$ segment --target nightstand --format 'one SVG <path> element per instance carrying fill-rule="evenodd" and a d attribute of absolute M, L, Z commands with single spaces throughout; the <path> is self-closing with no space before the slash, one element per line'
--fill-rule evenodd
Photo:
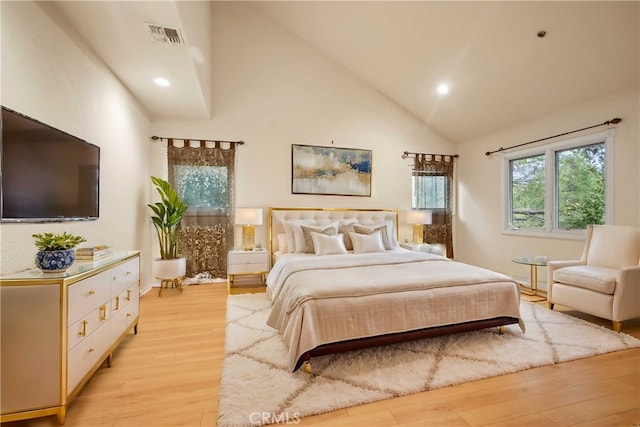
<path fill-rule="evenodd" d="M 400 243 L 400 247 L 408 250 L 421 252 L 432 253 L 437 255 L 446 256 L 446 250 L 443 244 L 429 244 L 425 243 L 421 244 L 415 243 Z"/>
<path fill-rule="evenodd" d="M 253 292 L 263 292 L 265 289 L 266 276 L 269 270 L 269 252 L 265 250 L 255 251 L 250 251 L 237 250 L 233 251 L 229 251 L 227 267 L 228 275 L 228 290 L 230 294 L 236 293 Z"/>

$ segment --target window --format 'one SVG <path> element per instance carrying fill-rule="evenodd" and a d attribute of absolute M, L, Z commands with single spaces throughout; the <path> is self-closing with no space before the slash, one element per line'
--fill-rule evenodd
<path fill-rule="evenodd" d="M 234 196 L 234 169 L 236 144 L 216 142 L 208 145 L 201 141 L 199 145 L 187 143 L 181 148 L 170 145 L 167 151 L 167 160 L 169 180 L 178 193 L 189 206 L 180 224 L 178 235 L 178 245 L 180 254 L 187 258 L 187 276 L 204 275 L 201 277 L 227 277 L 227 252 L 234 247 L 234 223 L 233 218 Z"/>
<path fill-rule="evenodd" d="M 228 168 L 224 166 L 190 165 L 174 165 L 173 172 L 177 191 L 190 208 L 207 208 L 230 209 L 230 195 L 228 183 Z"/>
<path fill-rule="evenodd" d="M 412 209 L 416 210 L 423 209 L 443 209 L 447 208 L 447 178 L 443 175 L 433 175 L 419 172 L 415 172 L 412 176 Z"/>
<path fill-rule="evenodd" d="M 604 132 L 555 143 L 512 154 L 505 155 L 503 162 L 505 189 L 504 228 L 506 233 L 563 236 L 573 237 L 586 228 L 588 224 L 606 224 L 611 216 L 610 186 L 612 169 L 610 163 L 614 130 Z"/>
<path fill-rule="evenodd" d="M 449 155 L 414 153 L 411 178 L 412 192 L 412 210 L 427 210 L 431 211 L 432 222 L 423 228 L 423 241 L 444 244 L 446 248 L 446 257 L 454 258 L 453 248 L 452 223 L 453 210 L 454 170 L 454 161 L 457 155 Z"/>

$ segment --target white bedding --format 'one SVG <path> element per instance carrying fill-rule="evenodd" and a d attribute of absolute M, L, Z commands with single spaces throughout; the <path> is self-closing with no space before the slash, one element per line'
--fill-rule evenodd
<path fill-rule="evenodd" d="M 318 255 L 306 253 L 293 253 L 277 254 L 276 261 L 267 278 L 267 292 L 271 300 L 278 293 L 284 281 L 292 271 L 301 268 L 317 268 L 324 265 L 327 268 L 337 268 L 352 267 L 372 264 L 380 260 L 386 263 L 412 259 L 417 260 L 438 259 L 448 261 L 447 259 L 441 256 L 429 254 L 424 252 L 414 252 L 398 247 L 391 250 L 379 253 L 361 254 L 354 254 L 350 252 L 344 255 Z"/>
<path fill-rule="evenodd" d="M 289 365 L 293 370 L 300 356 L 319 345 L 352 339 L 506 316 L 519 319 L 519 289 L 516 282 L 504 275 L 484 269 L 452 261 L 437 255 L 395 248 L 381 253 L 316 256 L 312 254 L 287 254 L 279 257 L 267 279 L 267 291 L 273 305 L 267 324 L 280 331 L 289 348 Z"/>

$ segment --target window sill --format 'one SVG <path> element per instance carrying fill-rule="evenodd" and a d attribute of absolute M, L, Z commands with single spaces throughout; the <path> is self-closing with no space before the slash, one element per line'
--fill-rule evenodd
<path fill-rule="evenodd" d="M 586 237 L 586 230 L 575 230 L 571 231 L 567 230 L 558 230 L 552 231 L 528 229 L 513 229 L 509 228 L 502 231 L 503 235 L 519 236 L 524 237 L 551 238 L 556 239 L 579 240 L 584 240 Z"/>

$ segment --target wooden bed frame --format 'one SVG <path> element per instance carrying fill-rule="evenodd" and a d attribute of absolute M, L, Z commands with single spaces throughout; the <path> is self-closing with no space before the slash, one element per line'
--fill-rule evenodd
<path fill-rule="evenodd" d="M 302 366 L 306 372 L 311 373 L 311 358 L 319 356 L 345 352 L 372 347 L 392 344 L 409 341 L 494 327 L 498 327 L 498 332 L 502 334 L 506 325 L 519 323 L 519 319 L 512 317 L 498 317 L 496 318 L 432 327 L 409 331 L 355 339 L 324 344 L 302 354 L 297 361 L 294 371 Z M 278 250 L 276 236 L 284 231 L 280 222 L 285 219 L 315 219 L 321 223 L 348 218 L 357 218 L 364 223 L 376 223 L 386 219 L 395 222 L 396 240 L 398 236 L 398 211 L 389 209 L 368 209 L 276 208 L 271 207 L 269 214 L 269 235 L 271 256 L 274 261 L 274 253 Z"/>
<path fill-rule="evenodd" d="M 387 345 L 416 340 L 484 329 L 494 327 L 498 327 L 498 333 L 503 334 L 504 330 L 504 326 L 511 324 L 517 324 L 520 320 L 510 317 L 497 317 L 499 318 L 481 320 L 461 323 L 457 324 L 432 327 L 412 331 L 402 332 L 371 337 L 355 339 L 322 345 L 304 353 L 296 362 L 295 371 L 303 365 L 306 372 L 311 372 L 311 365 L 310 361 L 312 357 L 340 353 L 372 347 Z"/>

